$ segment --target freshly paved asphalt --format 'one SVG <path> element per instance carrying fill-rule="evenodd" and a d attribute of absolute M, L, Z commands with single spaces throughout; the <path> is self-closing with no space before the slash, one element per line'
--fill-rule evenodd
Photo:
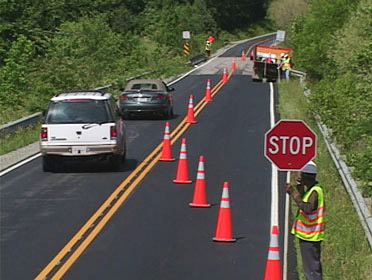
<path fill-rule="evenodd" d="M 214 205 L 208 209 L 191 209 L 188 205 L 192 198 L 193 185 L 177 185 L 172 182 L 176 173 L 177 163 L 158 162 L 108 223 L 93 242 L 62 279 L 261 279 L 264 271 L 270 234 L 271 166 L 263 154 L 264 134 L 269 128 L 269 85 L 264 83 L 252 83 L 251 78 L 245 75 L 234 75 L 197 117 L 198 123 L 191 126 L 184 135 L 187 140 L 187 148 L 190 177 L 195 181 L 198 155 L 205 155 L 208 201 Z M 40 272 L 89 218 L 120 183 L 162 140 L 164 129 L 164 120 L 152 120 L 146 117 L 127 120 L 128 155 L 126 163 L 120 172 L 110 172 L 105 162 L 93 162 L 62 164 L 55 173 L 42 173 L 40 158 L 33 161 L 1 177 L 1 244 L 1 279 L 32 279 Z M 212 78 L 212 86 L 218 82 L 220 75 L 191 75 L 174 84 L 175 91 L 176 115 L 171 121 L 171 130 L 185 116 L 189 93 L 193 94 L 195 104 L 203 97 L 207 78 Z M 223 181 L 229 181 L 234 236 L 238 239 L 236 243 L 217 243 L 212 241 L 222 189 Z M 180 139 L 172 147 L 174 156 L 179 157 Z M 280 217 L 283 218 L 283 194 L 280 190 Z"/>

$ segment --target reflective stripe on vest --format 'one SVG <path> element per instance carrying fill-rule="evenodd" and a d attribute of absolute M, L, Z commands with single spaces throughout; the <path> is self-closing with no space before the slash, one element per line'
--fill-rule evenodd
<path fill-rule="evenodd" d="M 315 184 L 310 190 L 305 193 L 302 199 L 303 202 L 308 202 L 309 199 L 313 191 L 317 191 L 318 201 L 318 206 L 316 210 L 310 214 L 306 214 L 300 209 L 297 215 L 293 226 L 291 232 L 293 234 L 297 237 L 304 240 L 309 241 L 320 241 L 324 239 L 325 228 L 324 215 L 325 208 L 324 205 L 324 195 L 322 187 L 318 184 Z"/>

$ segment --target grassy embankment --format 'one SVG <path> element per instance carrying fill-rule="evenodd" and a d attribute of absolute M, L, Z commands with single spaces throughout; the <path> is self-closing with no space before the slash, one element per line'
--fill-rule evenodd
<path fill-rule="evenodd" d="M 350 280 L 365 280 L 372 279 L 372 258 L 371 249 L 368 244 L 364 231 L 359 221 L 358 216 L 344 187 L 331 158 L 328 152 L 321 133 L 318 129 L 315 121 L 308 107 L 306 98 L 303 94 L 303 89 L 297 81 L 281 82 L 279 86 L 280 98 L 280 113 L 282 119 L 300 119 L 305 121 L 318 135 L 318 140 L 317 155 L 315 161 L 317 163 L 319 172 L 318 177 L 319 182 L 323 185 L 325 191 L 326 209 L 326 237 L 322 245 L 322 252 L 323 274 L 325 280 L 345 279 Z M 300 252 L 296 241 L 296 247 L 298 262 L 298 269 L 301 280 L 305 279 L 302 269 Z M 294 215 L 297 207 L 292 203 L 292 216 Z"/>

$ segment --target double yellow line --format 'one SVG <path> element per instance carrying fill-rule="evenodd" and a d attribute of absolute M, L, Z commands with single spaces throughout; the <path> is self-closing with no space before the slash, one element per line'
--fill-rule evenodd
<path fill-rule="evenodd" d="M 150 171 L 157 162 L 161 154 L 162 143 L 160 143 L 115 190 L 63 248 L 50 262 L 34 279 L 37 280 L 42 280 L 49 276 L 51 280 L 61 279 L 67 271 L 86 249 L 132 192 L 143 179 Z M 171 142 L 172 144 L 179 139 L 191 124 L 186 122 L 186 116 L 171 133 Z M 194 108 L 194 115 L 197 116 L 207 104 L 204 97 Z M 219 91 L 224 84 L 221 79 L 211 90 L 212 98 Z M 233 72 L 231 70 L 228 77 L 230 78 Z"/>

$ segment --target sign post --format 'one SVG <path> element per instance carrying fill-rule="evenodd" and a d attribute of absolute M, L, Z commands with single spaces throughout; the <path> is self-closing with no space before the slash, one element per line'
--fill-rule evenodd
<path fill-rule="evenodd" d="M 306 163 L 313 159 L 316 155 L 316 140 L 317 142 L 316 134 L 301 120 L 281 120 L 272 128 L 265 133 L 265 157 L 271 162 L 277 166 L 279 170 L 286 171 L 297 170 L 301 170 Z"/>
<path fill-rule="evenodd" d="M 184 41 L 183 46 L 183 52 L 185 56 L 189 56 L 190 50 L 190 45 L 189 41 L 191 37 L 190 32 L 191 31 L 183 31 L 182 33 L 182 37 Z"/>

